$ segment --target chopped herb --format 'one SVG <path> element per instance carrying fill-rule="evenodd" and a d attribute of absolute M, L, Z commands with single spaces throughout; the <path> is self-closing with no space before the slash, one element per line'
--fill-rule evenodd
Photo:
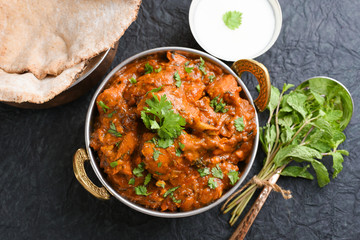
<path fill-rule="evenodd" d="M 219 164 L 217 164 L 216 167 L 212 168 L 212 169 L 211 171 L 213 176 L 217 178 L 223 179 L 223 173 L 220 167 L 219 168 Z"/>
<path fill-rule="evenodd" d="M 164 188 L 165 186 L 165 182 L 163 180 L 159 180 L 156 182 L 156 186 Z"/>
<path fill-rule="evenodd" d="M 174 140 L 171 138 L 161 138 L 159 139 L 158 140 L 158 147 L 163 148 L 167 148 L 173 145 L 174 144 Z"/>
<path fill-rule="evenodd" d="M 208 78 L 209 78 L 209 82 L 212 83 L 216 77 L 214 76 L 216 75 L 209 75 Z"/>
<path fill-rule="evenodd" d="M 155 174 L 159 175 L 163 175 L 163 174 L 157 171 L 155 171 Z"/>
<path fill-rule="evenodd" d="M 146 63 L 144 68 L 145 72 L 145 74 L 148 74 L 153 72 L 153 67 L 148 63 Z"/>
<path fill-rule="evenodd" d="M 159 68 L 155 69 L 155 72 L 158 73 L 162 70 L 162 67 L 160 65 Z"/>
<path fill-rule="evenodd" d="M 181 200 L 180 199 L 176 199 L 173 195 L 174 194 L 171 194 L 171 198 L 174 203 L 181 203 Z"/>
<path fill-rule="evenodd" d="M 133 169 L 133 173 L 136 177 L 140 177 L 144 175 L 141 173 L 145 170 L 144 169 L 145 164 L 143 163 L 139 163 L 137 167 Z"/>
<path fill-rule="evenodd" d="M 186 61 L 184 65 L 187 66 L 190 64 L 190 61 L 187 61 L 187 63 Z"/>
<path fill-rule="evenodd" d="M 177 187 L 172 188 L 166 191 L 164 195 L 163 194 L 163 198 L 164 196 L 165 198 L 179 188 L 181 186 L 177 186 Z"/>
<path fill-rule="evenodd" d="M 131 84 L 136 84 L 137 82 L 137 80 L 133 77 L 129 79 L 129 80 Z"/>
<path fill-rule="evenodd" d="M 162 163 L 163 162 L 160 162 L 157 164 L 158 168 L 161 167 Z"/>
<path fill-rule="evenodd" d="M 147 193 L 147 189 L 146 187 L 141 185 L 142 186 L 138 186 L 134 188 L 136 194 L 138 195 L 142 195 L 147 196 L 151 194 L 152 193 Z"/>
<path fill-rule="evenodd" d="M 224 14 L 223 15 L 223 21 L 228 28 L 232 30 L 234 30 L 240 26 L 242 22 L 242 13 L 238 11 L 228 11 Z"/>
<path fill-rule="evenodd" d="M 176 148 L 176 154 L 175 155 L 179 157 L 181 156 L 182 152 L 180 149 L 181 148 Z"/>
<path fill-rule="evenodd" d="M 134 185 L 135 183 L 135 178 L 131 178 L 128 183 L 130 185 Z"/>
<path fill-rule="evenodd" d="M 216 112 L 226 113 L 228 110 L 226 107 L 225 109 L 226 103 L 224 103 L 222 98 L 218 99 L 220 95 L 219 95 L 210 101 L 210 105 L 214 110 Z M 217 100 L 219 99 L 219 101 Z"/>
<path fill-rule="evenodd" d="M 239 175 L 238 177 L 239 173 L 238 172 L 234 170 L 230 170 L 227 174 L 230 180 L 231 185 L 234 185 L 239 179 Z"/>
<path fill-rule="evenodd" d="M 179 75 L 178 71 L 176 71 L 173 76 L 173 77 L 175 80 L 175 85 L 179 88 L 180 87 L 182 82 L 181 81 L 180 75 Z"/>
<path fill-rule="evenodd" d="M 185 146 L 183 143 L 179 142 L 179 146 L 181 150 L 184 150 Z"/>
<path fill-rule="evenodd" d="M 206 167 L 205 168 L 199 169 L 198 170 L 199 173 L 201 177 L 202 177 L 206 176 L 210 174 L 210 169 Z"/>
<path fill-rule="evenodd" d="M 146 95 L 149 93 L 158 92 L 162 89 L 162 86 L 161 86 L 157 88 L 155 88 L 147 92 Z"/>
<path fill-rule="evenodd" d="M 218 184 L 216 180 L 214 179 L 216 178 L 210 177 L 208 180 L 208 186 L 212 189 L 214 189 L 218 187 Z"/>
<path fill-rule="evenodd" d="M 116 111 L 115 109 L 114 111 L 108 114 L 107 117 L 110 118 L 113 116 L 114 113 L 115 115 Z"/>
<path fill-rule="evenodd" d="M 185 70 L 187 73 L 191 73 L 194 68 L 195 67 L 185 67 Z"/>
<path fill-rule="evenodd" d="M 108 109 L 110 109 L 108 106 L 101 101 L 99 101 L 97 102 L 99 106 L 103 109 L 104 113 L 106 113 Z"/>
<path fill-rule="evenodd" d="M 114 123 L 112 121 L 110 124 L 110 129 L 108 130 L 108 134 L 109 133 L 115 136 L 116 137 L 121 137 L 122 135 L 122 134 L 118 132 Z"/>
<path fill-rule="evenodd" d="M 115 146 L 118 147 L 119 147 L 119 146 L 122 141 L 119 141 L 115 143 Z"/>
<path fill-rule="evenodd" d="M 154 150 L 153 154 L 153 157 L 154 161 L 157 161 L 160 154 L 162 154 L 158 149 L 157 151 L 154 147 L 153 150 Z"/>
<path fill-rule="evenodd" d="M 205 76 L 207 74 L 205 70 L 205 66 L 204 68 L 205 62 L 201 56 L 200 58 L 200 62 L 199 69 Z"/>
<path fill-rule="evenodd" d="M 151 173 L 148 173 L 145 178 L 144 182 L 144 186 L 146 186 L 151 180 Z"/>
<path fill-rule="evenodd" d="M 111 161 L 110 166 L 111 168 L 115 168 L 118 164 L 118 162 L 116 161 L 112 162 Z"/>
<path fill-rule="evenodd" d="M 244 130 L 245 124 L 244 125 L 243 117 L 241 117 L 234 120 L 234 127 L 235 125 L 236 130 L 240 132 Z"/>

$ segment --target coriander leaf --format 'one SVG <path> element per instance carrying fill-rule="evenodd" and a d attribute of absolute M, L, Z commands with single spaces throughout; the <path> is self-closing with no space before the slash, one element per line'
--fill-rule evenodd
<path fill-rule="evenodd" d="M 145 73 L 146 74 L 152 73 L 153 71 L 153 67 L 148 63 L 146 63 L 144 67 Z"/>
<path fill-rule="evenodd" d="M 177 199 L 172 195 L 171 194 L 171 198 L 174 203 L 181 203 L 181 200 L 179 199 Z"/>
<path fill-rule="evenodd" d="M 165 182 L 163 180 L 159 180 L 156 182 L 156 186 L 164 188 L 165 186 Z"/>
<path fill-rule="evenodd" d="M 159 162 L 157 165 L 158 168 L 160 168 L 162 164 L 162 162 Z"/>
<path fill-rule="evenodd" d="M 179 157 L 180 157 L 182 153 L 180 149 L 181 148 L 176 148 L 176 152 L 175 155 Z"/>
<path fill-rule="evenodd" d="M 200 62 L 199 69 L 205 76 L 207 74 L 205 70 L 205 66 L 204 68 L 205 62 L 201 56 L 200 58 Z"/>
<path fill-rule="evenodd" d="M 97 102 L 99 106 L 103 109 L 104 113 L 106 113 L 108 109 L 110 109 L 108 106 L 101 101 L 99 101 Z"/>
<path fill-rule="evenodd" d="M 209 78 L 209 82 L 212 83 L 216 77 L 213 75 L 209 75 L 208 78 Z"/>
<path fill-rule="evenodd" d="M 110 124 L 110 129 L 108 130 L 108 134 L 109 133 L 115 136 L 116 137 L 121 137 L 122 135 L 122 134 L 118 132 L 114 123 L 112 121 Z"/>
<path fill-rule="evenodd" d="M 137 82 L 137 80 L 133 77 L 129 79 L 129 80 L 131 84 L 136 84 Z"/>
<path fill-rule="evenodd" d="M 162 154 L 158 149 L 157 151 L 154 147 L 153 150 L 154 150 L 153 154 L 153 157 L 154 161 L 157 161 L 160 154 Z"/>
<path fill-rule="evenodd" d="M 158 69 L 155 69 L 155 72 L 158 73 L 162 70 L 162 67 L 160 65 Z"/>
<path fill-rule="evenodd" d="M 173 76 L 174 80 L 175 78 L 175 83 L 176 87 L 180 88 L 178 87 L 180 87 L 182 82 L 181 81 L 180 75 L 179 75 L 178 71 L 176 71 Z"/>
<path fill-rule="evenodd" d="M 194 68 L 195 67 L 185 67 L 185 70 L 187 73 L 191 73 Z"/>
<path fill-rule="evenodd" d="M 142 171 L 143 173 L 144 169 L 145 164 L 143 163 L 139 163 L 137 167 L 133 169 L 133 174 L 138 177 L 139 177 L 143 176 Z"/>
<path fill-rule="evenodd" d="M 114 113 L 115 115 L 116 111 L 115 109 L 114 111 L 108 114 L 107 117 L 110 118 L 113 116 Z"/>
<path fill-rule="evenodd" d="M 131 178 L 128 183 L 130 185 L 134 185 L 135 183 L 135 178 Z"/>
<path fill-rule="evenodd" d="M 239 175 L 238 171 L 232 170 L 230 170 L 227 174 L 230 180 L 230 184 L 233 185 L 240 179 L 239 176 Z"/>
<path fill-rule="evenodd" d="M 218 98 L 220 97 L 220 95 L 214 98 L 210 101 L 210 105 L 214 110 L 216 112 L 226 113 L 229 109 L 225 109 L 226 103 L 224 103 L 222 98 Z M 217 100 L 220 99 L 219 100 L 219 101 Z"/>
<path fill-rule="evenodd" d="M 178 187 L 174 187 L 166 191 L 164 195 L 162 196 L 165 198 L 169 195 L 171 194 L 181 186 L 176 186 Z"/>
<path fill-rule="evenodd" d="M 167 148 L 173 145 L 174 144 L 174 140 L 171 138 L 163 138 L 165 139 L 160 138 L 159 140 L 158 138 L 158 147 L 161 148 Z"/>
<path fill-rule="evenodd" d="M 180 142 L 178 143 L 181 150 L 184 150 L 185 146 L 183 143 Z"/>
<path fill-rule="evenodd" d="M 308 165 L 304 167 L 294 166 L 289 166 L 284 169 L 281 173 L 282 176 L 297 177 L 305 178 L 306 179 L 313 180 L 314 177 L 306 170 L 311 166 L 309 165 Z"/>
<path fill-rule="evenodd" d="M 145 186 L 138 186 L 134 188 L 136 194 L 138 195 L 142 195 L 147 196 L 151 194 L 152 193 L 147 193 L 147 190 Z"/>
<path fill-rule="evenodd" d="M 235 119 L 234 122 L 235 127 L 237 131 L 242 132 L 244 130 L 245 124 L 244 125 L 243 117 L 242 117 Z"/>
<path fill-rule="evenodd" d="M 145 178 L 144 182 L 144 186 L 146 186 L 151 180 L 151 173 L 148 173 Z"/>
<path fill-rule="evenodd" d="M 242 21 L 242 13 L 238 11 L 227 11 L 222 17 L 223 21 L 228 28 L 232 30 L 234 30 L 238 28 L 241 25 Z"/>
<path fill-rule="evenodd" d="M 330 181 L 328 172 L 325 166 L 320 162 L 316 160 L 313 160 L 311 163 L 316 173 L 318 184 L 321 187 L 323 187 L 329 183 Z"/>
<path fill-rule="evenodd" d="M 220 167 L 219 168 L 219 164 L 217 164 L 216 167 L 212 168 L 212 169 L 211 171 L 213 176 L 220 179 L 223 179 L 223 173 Z"/>
<path fill-rule="evenodd" d="M 186 61 L 184 65 L 187 66 L 190 64 L 190 61 L 187 61 L 187 63 Z"/>
<path fill-rule="evenodd" d="M 118 164 L 118 162 L 116 161 L 112 162 L 111 161 L 110 166 L 111 168 L 115 168 Z"/>
<path fill-rule="evenodd" d="M 206 176 L 210 174 L 210 169 L 205 167 L 206 168 L 199 169 L 197 170 L 199 173 L 201 177 L 202 177 Z"/>
<path fill-rule="evenodd" d="M 218 184 L 216 180 L 214 179 L 216 178 L 210 177 L 208 180 L 208 187 L 209 185 L 210 189 L 214 189 L 218 187 Z"/>

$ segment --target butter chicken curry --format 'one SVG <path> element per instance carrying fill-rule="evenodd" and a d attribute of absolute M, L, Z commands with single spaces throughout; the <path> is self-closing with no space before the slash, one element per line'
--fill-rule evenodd
<path fill-rule="evenodd" d="M 233 76 L 224 72 L 221 68 L 200 58 L 187 57 L 177 52 L 167 52 L 166 56 L 156 55 L 136 61 L 124 67 L 117 73 L 108 86 L 97 98 L 97 106 L 99 114 L 94 124 L 94 130 L 91 136 L 91 147 L 98 153 L 101 168 L 103 168 L 111 185 L 125 198 L 151 209 L 163 211 L 188 211 L 205 206 L 218 199 L 237 182 L 241 173 L 241 166 L 245 166 L 252 148 L 256 132 L 255 110 L 248 101 L 240 97 L 241 88 Z"/>

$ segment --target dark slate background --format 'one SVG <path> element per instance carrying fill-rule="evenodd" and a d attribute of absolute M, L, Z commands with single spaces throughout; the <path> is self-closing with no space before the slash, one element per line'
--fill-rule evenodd
<path fill-rule="evenodd" d="M 86 95 L 68 105 L 46 110 L 22 110 L 0 103 L 0 239 L 227 239 L 235 229 L 228 226 L 229 215 L 222 215 L 217 207 L 203 214 L 182 219 L 164 219 L 148 216 L 134 211 L 113 198 L 108 201 L 99 201 L 85 191 L 75 178 L 72 169 L 72 157 L 77 148 L 84 146 L 84 125 L 87 108 L 95 88 Z M 359 154 L 360 116 L 358 112 L 360 65 L 360 0 L 298 0 L 294 1 L 280 0 L 283 13 L 283 27 L 278 40 L 270 50 L 257 59 L 268 67 L 273 84 L 279 88 L 286 82 L 298 84 L 309 77 L 323 75 L 337 79 L 350 89 L 356 106 L 352 121 L 346 130 L 347 140 L 341 147 L 350 150 L 350 156 L 345 158 L 344 169 L 335 180 L 322 189 L 318 187 L 316 181 L 297 179 L 281 178 L 278 183 L 286 189 L 292 190 L 294 198 L 290 200 L 283 200 L 280 194 L 272 193 L 248 234 L 246 239 L 360 239 L 360 173 Z M 188 23 L 188 13 L 190 1 L 174 1 L 144 0 L 137 21 L 132 24 L 121 39 L 116 58 L 112 64 L 112 68 L 128 57 L 147 49 L 163 46 L 181 46 L 201 49 L 192 36 Z M 249 176 L 256 174 L 260 170 L 263 153 L 259 150 L 257 159 Z M 246 74 L 244 81 L 255 95 L 253 78 Z M 86 166 L 89 174 L 95 179 L 90 166 Z M 260 114 L 261 119 L 266 119 L 266 114 Z"/>

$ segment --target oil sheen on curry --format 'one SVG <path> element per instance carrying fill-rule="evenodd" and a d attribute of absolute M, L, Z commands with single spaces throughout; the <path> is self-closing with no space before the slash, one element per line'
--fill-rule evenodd
<path fill-rule="evenodd" d="M 241 88 L 233 76 L 224 72 L 221 68 L 199 57 L 187 57 L 175 52 L 167 52 L 165 56 L 157 55 L 135 61 L 121 69 L 115 76 L 104 91 L 96 99 L 99 114 L 94 124 L 94 130 L 91 136 L 91 147 L 96 150 L 100 160 L 100 165 L 104 170 L 111 185 L 124 197 L 131 201 L 151 209 L 162 211 L 187 211 L 203 207 L 218 199 L 239 180 L 241 173 L 241 166 L 245 166 L 252 148 L 256 132 L 255 110 L 248 101 L 240 97 Z"/>

